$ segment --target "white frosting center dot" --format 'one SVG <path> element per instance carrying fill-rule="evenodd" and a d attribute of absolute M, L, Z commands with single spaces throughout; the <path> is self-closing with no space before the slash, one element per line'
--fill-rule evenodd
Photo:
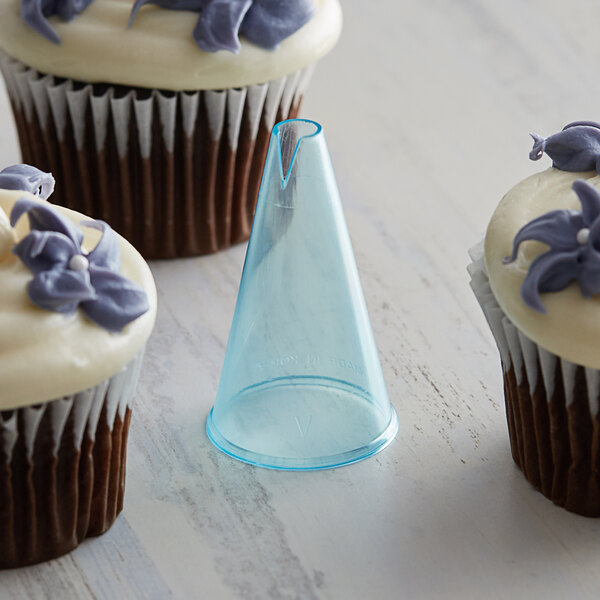
<path fill-rule="evenodd" d="M 85 270 L 89 267 L 89 263 L 88 259 L 84 256 L 80 254 L 77 254 L 72 256 L 70 260 L 68 265 L 69 269 L 76 271 L 81 271 Z"/>
<path fill-rule="evenodd" d="M 581 228 L 577 233 L 576 238 L 578 243 L 582 245 L 587 243 L 589 239 L 590 232 L 589 228 Z"/>

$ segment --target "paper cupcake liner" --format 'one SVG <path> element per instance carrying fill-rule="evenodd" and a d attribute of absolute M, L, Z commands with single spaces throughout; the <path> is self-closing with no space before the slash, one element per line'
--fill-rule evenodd
<path fill-rule="evenodd" d="M 126 448 L 132 401 L 143 358 L 141 352 L 122 371 L 88 390 L 33 406 L 0 412 L 0 568 L 12 568 L 51 559 L 71 551 L 86 537 L 100 535 L 108 529 L 122 509 L 125 480 Z"/>
<path fill-rule="evenodd" d="M 578 514 L 595 517 L 600 516 L 600 417 L 598 413 L 600 393 L 600 374 L 598 370 L 574 364 L 538 346 L 515 327 L 499 306 L 490 287 L 483 258 L 483 247 L 481 243 L 469 252 L 473 261 L 468 269 L 471 276 L 471 286 L 488 322 L 499 349 L 503 371 L 507 419 L 512 457 L 530 483 L 556 504 Z"/>
<path fill-rule="evenodd" d="M 313 65 L 278 80 L 234 89 L 187 92 L 173 92 L 83 83 L 41 74 L 1 52 L 0 63 L 14 114 L 24 162 L 53 173 L 58 184 L 51 201 L 108 222 L 147 258 L 163 258 L 207 254 L 248 239 L 272 127 L 277 121 L 297 117 L 303 95 L 313 70 Z"/>

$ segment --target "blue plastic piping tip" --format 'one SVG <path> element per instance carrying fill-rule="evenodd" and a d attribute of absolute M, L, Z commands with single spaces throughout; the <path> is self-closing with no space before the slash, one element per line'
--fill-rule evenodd
<path fill-rule="evenodd" d="M 395 411 L 389 401 L 322 128 L 314 121 L 296 119 L 280 122 L 273 129 L 216 400 L 207 420 L 207 435 L 220 450 L 244 462 L 268 468 L 294 470 L 314 470 L 346 465 L 366 458 L 385 448 L 396 435 L 398 424 Z"/>

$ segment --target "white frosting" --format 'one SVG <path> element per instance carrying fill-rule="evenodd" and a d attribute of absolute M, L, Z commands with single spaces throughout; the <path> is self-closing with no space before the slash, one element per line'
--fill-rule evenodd
<path fill-rule="evenodd" d="M 89 262 L 87 258 L 80 254 L 78 255 L 73 255 L 69 261 L 68 266 L 70 270 L 78 271 L 82 271 L 87 270 L 89 266 Z"/>
<path fill-rule="evenodd" d="M 151 272 L 147 264 L 129 243 L 119 236 L 122 259 L 122 274 L 142 286 L 148 296 L 150 310 L 126 326 L 122 333 L 111 333 L 87 320 L 80 310 L 69 316 L 37 308 L 28 298 L 26 288 L 33 275 L 16 256 L 9 254 L 0 259 L 0 411 L 43 402 L 90 388 L 118 372 L 137 355 L 150 335 L 156 316 L 156 292 Z M 0 190 L 0 207 L 8 215 L 16 199 L 24 196 L 43 202 L 28 193 Z M 82 227 L 85 248 L 89 252 L 95 245 L 101 233 L 90 228 Z M 86 219 L 84 215 L 62 208 L 58 208 L 77 224 Z M 27 218 L 22 216 L 16 228 L 19 240 L 27 231 Z"/>
<path fill-rule="evenodd" d="M 541 294 L 541 299 L 547 311 L 546 315 L 538 313 L 526 305 L 520 295 L 520 289 L 530 264 L 539 255 L 549 248 L 536 240 L 522 243 L 516 262 L 506 265 L 501 260 L 511 255 L 514 236 L 521 227 L 536 217 L 555 209 L 570 209 L 581 210 L 581 205 L 571 186 L 576 179 L 584 179 L 600 190 L 600 178 L 595 172 L 571 173 L 551 168 L 526 179 L 509 191 L 498 206 L 488 227 L 485 242 L 485 262 L 492 291 L 501 308 L 519 330 L 544 349 L 573 363 L 600 370 L 600 294 L 588 299 L 582 297 L 576 281 L 562 292 Z"/>
<path fill-rule="evenodd" d="M 304 68 L 320 59 L 334 46 L 340 35 L 342 20 L 339 0 L 315 0 L 316 13 L 306 25 L 281 43 L 276 51 L 266 50 L 242 40 L 242 47 L 238 55 L 225 51 L 206 53 L 197 47 L 192 37 L 192 31 L 198 17 L 197 13 L 170 10 L 145 5 L 139 12 L 131 29 L 126 30 L 132 5 L 132 0 L 95 0 L 70 22 L 63 22 L 57 17 L 50 17 L 49 21 L 61 38 L 61 45 L 54 45 L 24 23 L 19 16 L 19 0 L 0 0 L 0 47 L 15 58 L 41 72 L 86 82 L 99 82 L 141 87 L 175 90 L 222 89 L 260 83 L 279 78 Z"/>
<path fill-rule="evenodd" d="M 583 228 L 577 232 L 576 238 L 578 243 L 582 245 L 586 244 L 588 242 L 590 233 L 590 229 L 588 228 Z"/>
<path fill-rule="evenodd" d="M 518 385 L 522 384 L 526 375 L 530 394 L 534 393 L 540 383 L 545 389 L 545 395 L 549 402 L 554 395 L 556 369 L 560 369 L 562 376 L 562 387 L 566 393 L 565 401 L 567 406 L 574 400 L 576 365 L 549 352 L 533 342 L 517 328 L 502 311 L 490 289 L 488 277 L 484 267 L 480 249 L 476 247 L 470 251 L 473 262 L 468 268 L 471 278 L 470 284 L 485 314 L 500 351 L 503 368 L 505 372 L 512 368 Z M 592 415 L 598 415 L 600 390 L 600 371 L 586 366 L 585 373 L 587 388 L 587 397 Z"/>
<path fill-rule="evenodd" d="M 95 439 L 98 422 L 103 407 L 105 407 L 105 422 L 111 432 L 114 428 L 116 416 L 123 422 L 127 408 L 131 408 L 142 359 L 143 352 L 139 352 L 137 356 L 120 371 L 111 377 L 84 391 L 34 406 L 23 407 L 19 412 L 23 423 L 24 433 L 23 440 L 28 458 L 32 457 L 35 447 L 38 429 L 44 414 L 49 413 L 53 446 L 51 451 L 55 457 L 58 453 L 69 415 L 73 416 L 72 425 L 68 432 L 73 435 L 72 442 L 75 449 L 80 451 L 84 432 L 93 443 Z M 19 435 L 18 426 L 17 411 L 10 411 L 6 418 L 0 411 L 0 448 L 10 463 L 12 459 L 12 453 Z"/>
<path fill-rule="evenodd" d="M 13 229 L 5 212 L 0 207 L 0 261 L 9 254 L 12 247 L 15 243 L 16 239 L 16 235 Z"/>

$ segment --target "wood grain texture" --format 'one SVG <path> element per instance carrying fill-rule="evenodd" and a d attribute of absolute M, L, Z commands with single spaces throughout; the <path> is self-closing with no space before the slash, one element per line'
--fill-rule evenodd
<path fill-rule="evenodd" d="M 548 135 L 574 119 L 600 120 L 599 38 L 600 4 L 587 0 L 574 5 L 556 0 L 466 0 L 450 3 L 439 0 L 380 0 L 376 8 L 358 0 L 344 0 L 344 33 L 338 47 L 318 66 L 302 112 L 324 125 L 387 384 L 401 424 L 398 438 L 381 455 L 342 469 L 311 473 L 272 472 L 237 463 L 214 449 L 205 435 L 204 422 L 215 396 L 245 251 L 243 244 L 214 256 L 151 264 L 159 287 L 159 319 L 147 353 L 131 424 L 125 509 L 110 532 L 54 562 L 0 574 L 0 598 L 303 598 L 597 598 L 600 587 L 600 521 L 579 517 L 556 507 L 533 489 L 513 463 L 509 447 L 499 361 L 489 330 L 467 283 L 467 248 L 481 238 L 495 205 L 512 184 L 549 164 L 529 162 L 529 130 Z M 14 131 L 6 99 L 0 94 L 1 165 L 18 161 Z"/>

